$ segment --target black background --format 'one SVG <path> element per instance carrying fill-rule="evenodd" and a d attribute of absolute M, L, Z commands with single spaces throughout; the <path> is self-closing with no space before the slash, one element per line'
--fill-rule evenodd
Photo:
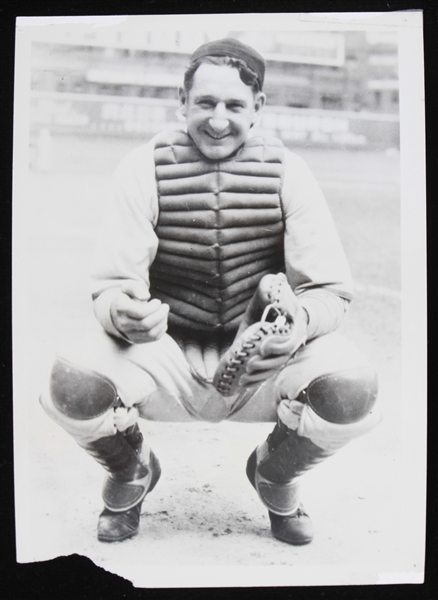
<path fill-rule="evenodd" d="M 434 372 L 434 309 L 436 300 L 437 274 L 433 241 L 436 224 L 438 154 L 437 147 L 437 70 L 438 0 L 397 2 L 380 0 L 356 1 L 275 0 L 268 2 L 257 0 L 205 0 L 178 2 L 170 0 L 144 0 L 140 2 L 91 2 L 72 0 L 68 2 L 16 2 L 4 0 L 0 8 L 1 69 L 0 78 L 1 202 L 1 272 L 0 311 L 2 322 L 0 339 L 1 357 L 1 387 L 0 440 L 1 444 L 0 547 L 1 551 L 0 594 L 6 600 L 16 600 L 72 598 L 79 600 L 162 598 L 192 599 L 218 597 L 246 599 L 261 598 L 302 600 L 325 599 L 349 600 L 376 599 L 397 600 L 401 598 L 432 600 L 438 598 L 437 557 L 438 519 L 437 446 L 436 442 L 438 391 L 431 376 L 428 421 L 428 488 L 426 562 L 425 583 L 421 585 L 350 586 L 274 588 L 166 589 L 137 589 L 128 581 L 97 566 L 88 558 L 76 555 L 37 563 L 18 564 L 15 559 L 15 532 L 14 513 L 12 415 L 11 258 L 13 100 L 15 29 L 15 19 L 19 16 L 59 16 L 133 14 L 172 14 L 318 12 L 384 12 L 406 10 L 422 10 L 424 19 L 427 169 L 428 270 L 429 306 L 429 355 Z M 409 473 L 405 473 L 407 490 L 409 485 Z"/>

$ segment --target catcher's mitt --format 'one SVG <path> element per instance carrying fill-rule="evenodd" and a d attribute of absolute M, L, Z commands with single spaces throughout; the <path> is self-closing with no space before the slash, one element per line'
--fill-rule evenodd
<path fill-rule="evenodd" d="M 305 342 L 307 337 L 307 322 L 304 311 L 291 289 L 284 274 L 268 275 L 262 280 L 256 293 L 250 303 L 242 321 L 246 328 L 242 333 L 240 328 L 236 339 L 219 363 L 213 381 L 214 386 L 224 396 L 230 396 L 236 393 L 241 386 L 251 386 L 269 378 L 282 368 Z M 255 318 L 259 318 L 257 322 L 249 324 Z"/>

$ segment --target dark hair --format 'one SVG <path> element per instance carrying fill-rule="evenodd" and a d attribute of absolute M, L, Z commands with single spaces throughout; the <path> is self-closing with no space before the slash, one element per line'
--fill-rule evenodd
<path fill-rule="evenodd" d="M 240 78 L 242 82 L 251 87 L 254 93 L 260 92 L 260 83 L 257 75 L 243 60 L 226 56 L 205 56 L 207 57 L 202 57 L 190 63 L 185 72 L 184 77 L 184 89 L 187 95 L 192 87 L 195 73 L 201 64 L 205 63 L 220 66 L 226 65 L 236 68 L 239 72 Z"/>

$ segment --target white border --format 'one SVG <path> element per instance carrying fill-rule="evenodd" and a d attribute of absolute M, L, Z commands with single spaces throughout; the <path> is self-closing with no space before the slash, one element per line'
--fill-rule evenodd
<path fill-rule="evenodd" d="M 171 579 L 165 569 L 141 570 L 121 564 L 119 574 L 132 580 L 136 587 L 203 587 L 242 586 L 339 585 L 383 583 L 421 583 L 422 575 L 417 566 L 424 564 L 426 449 L 426 237 L 424 98 L 423 69 L 422 16 L 420 10 L 393 13 L 233 14 L 233 30 L 357 30 L 368 29 L 398 31 L 400 59 L 402 232 L 403 318 L 403 389 L 401 401 L 403 420 L 403 435 L 416 441 L 403 447 L 409 497 L 406 490 L 400 490 L 400 501 L 405 503 L 408 517 L 404 523 L 405 559 L 398 573 L 345 573 L 340 569 L 294 567 L 292 584 L 290 567 L 268 567 L 246 568 L 202 567 L 202 579 L 198 569 L 187 567 L 172 570 Z M 61 27 L 75 23 L 91 28 L 125 24 L 129 28 L 156 28 L 164 30 L 198 30 L 201 24 L 205 30 L 205 20 L 215 25 L 215 29 L 229 29 L 229 15 L 198 15 L 79 17 L 20 17 L 17 22 L 16 67 L 14 133 L 14 227 L 13 252 L 14 284 L 14 340 L 26 335 L 20 326 L 20 320 L 28 311 L 25 282 L 20 276 L 26 255 L 25 205 L 16 200 L 22 198 L 27 179 L 30 42 L 44 36 L 46 27 Z M 25 543 L 27 499 L 23 498 L 24 484 L 28 467 L 16 450 L 25 425 L 24 409 L 14 406 L 15 451 L 16 488 L 17 542 L 19 561 Z M 26 382 L 16 374 L 23 372 L 22 356 L 14 353 L 14 390 L 26 394 Z"/>

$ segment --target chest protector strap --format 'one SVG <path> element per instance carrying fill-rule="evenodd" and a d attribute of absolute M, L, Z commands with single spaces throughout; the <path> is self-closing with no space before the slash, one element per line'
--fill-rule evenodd
<path fill-rule="evenodd" d="M 209 161 L 202 156 L 187 134 L 180 132 L 166 132 L 156 143 L 155 154 L 156 176 L 159 201 L 159 215 L 156 231 L 159 241 L 158 251 L 150 272 L 151 295 L 170 305 L 169 325 L 205 332 L 231 332 L 236 330 L 248 303 L 264 274 L 279 272 L 284 269 L 283 233 L 284 229 L 280 197 L 283 166 L 283 145 L 278 139 L 256 137 L 249 139 L 235 157 L 222 161 Z"/>

